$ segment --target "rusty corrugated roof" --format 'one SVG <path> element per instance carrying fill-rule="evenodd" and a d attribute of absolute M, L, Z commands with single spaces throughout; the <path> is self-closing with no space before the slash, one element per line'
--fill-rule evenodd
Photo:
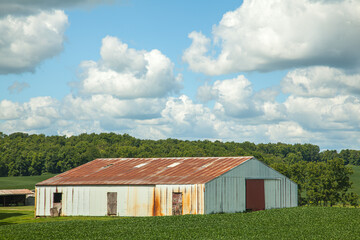
<path fill-rule="evenodd" d="M 6 189 L 4 190 L 0 190 L 0 195 L 22 195 L 33 194 L 33 192 L 28 189 Z"/>
<path fill-rule="evenodd" d="M 185 157 L 181 158 L 125 158 L 97 159 L 73 169 L 41 182 L 36 186 L 45 185 L 138 185 L 161 184 L 203 184 L 219 176 L 250 159 L 254 157 Z"/>

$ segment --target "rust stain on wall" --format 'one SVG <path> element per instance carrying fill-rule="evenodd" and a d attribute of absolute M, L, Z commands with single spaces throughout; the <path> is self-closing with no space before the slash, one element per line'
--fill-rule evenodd
<path fill-rule="evenodd" d="M 159 189 L 155 187 L 154 186 L 153 194 L 154 198 L 153 196 L 153 201 L 152 206 L 153 204 L 153 209 L 152 216 L 162 216 L 161 211 L 161 198 L 160 189 Z"/>
<path fill-rule="evenodd" d="M 184 195 L 185 196 L 183 200 L 183 214 L 190 214 L 191 212 L 191 191 L 187 191 L 187 188 L 185 188 Z"/>

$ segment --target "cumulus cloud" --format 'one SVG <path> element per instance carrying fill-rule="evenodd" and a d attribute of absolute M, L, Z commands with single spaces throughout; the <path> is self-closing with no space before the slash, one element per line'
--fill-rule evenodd
<path fill-rule="evenodd" d="M 215 81 L 213 85 L 206 84 L 198 88 L 197 96 L 200 101 L 206 102 L 211 100 L 215 100 L 214 108 L 214 112 L 220 117 L 248 118 L 252 118 L 261 116 L 268 120 L 273 120 L 283 118 L 283 112 L 282 114 L 281 104 L 276 103 L 275 99 L 279 92 L 273 89 L 267 89 L 257 92 L 253 92 L 251 82 L 242 75 L 235 77 L 237 78 Z M 254 123 L 258 123 L 258 121 L 254 121 Z"/>
<path fill-rule="evenodd" d="M 207 137 L 213 137 L 215 134 L 214 124 L 216 123 L 216 119 L 215 115 L 211 113 L 211 110 L 201 104 L 195 104 L 187 95 L 183 95 L 178 98 L 169 98 L 164 109 L 161 114 L 163 121 L 163 128 L 167 135 L 186 137 L 190 137 L 197 136 L 202 138 Z"/>
<path fill-rule="evenodd" d="M 51 126 L 51 124 L 54 124 L 59 117 L 59 103 L 57 100 L 50 97 L 38 97 L 32 98 L 29 101 L 22 104 L 12 102 L 7 100 L 3 100 L 0 104 L 0 120 L 8 120 L 1 124 L 1 128 L 11 132 L 12 131 L 27 131 L 32 130 L 43 129 Z"/>
<path fill-rule="evenodd" d="M 6 120 L 15 119 L 20 117 L 23 110 L 21 106 L 17 103 L 7 100 L 2 100 L 0 103 L 0 120 Z"/>
<path fill-rule="evenodd" d="M 348 74 L 342 70 L 334 68 L 326 67 L 310 67 L 308 68 L 296 69 L 289 72 L 281 82 L 282 90 L 283 92 L 292 94 L 292 95 L 304 97 L 320 97 L 327 98 L 342 94 L 343 95 L 350 95 L 354 94 L 360 96 L 360 74 Z"/>
<path fill-rule="evenodd" d="M 174 64 L 164 55 L 160 51 L 155 49 L 150 51 L 130 49 L 127 44 L 123 43 L 118 39 L 114 37 L 107 36 L 102 40 L 101 55 L 101 60 L 98 62 L 90 61 L 86 61 L 82 63 L 81 67 L 83 71 L 81 76 L 82 80 L 78 86 L 81 94 L 87 95 L 96 94 L 109 94 L 123 99 L 148 98 L 164 97 L 170 93 L 176 92 L 180 89 L 182 79 L 181 75 L 175 76 L 173 72 Z"/>
<path fill-rule="evenodd" d="M 289 118 L 297 122 L 306 129 L 313 131 L 326 131 L 346 129 L 358 130 L 360 126 L 359 124 L 360 120 L 360 101 L 358 98 L 350 96 L 343 96 L 339 95 L 331 98 L 318 98 L 314 97 L 308 98 L 291 96 L 286 100 L 285 104 Z"/>
<path fill-rule="evenodd" d="M 314 134 L 316 133 L 312 133 L 303 129 L 301 125 L 300 125 L 294 121 L 285 121 L 277 124 L 269 125 L 265 134 L 269 136 L 270 141 L 275 142 L 281 142 L 300 143 L 309 142 L 309 139 L 312 139 L 314 142 Z"/>
<path fill-rule="evenodd" d="M 234 11 L 226 12 L 219 24 L 213 27 L 213 35 L 212 39 L 199 32 L 193 32 L 188 35 L 192 40 L 192 45 L 184 51 L 183 60 L 189 64 L 190 69 L 210 75 L 216 75 L 244 71 L 267 71 L 304 66 L 321 65 L 334 66 L 342 68 L 359 67 L 360 51 L 358 44 L 360 40 L 360 34 L 358 30 L 360 23 L 360 2 L 352 0 L 328 1 L 319 1 L 301 0 L 297 1 L 277 0 L 245 0 L 242 5 Z M 218 54 L 212 54 L 218 50 Z"/>
<path fill-rule="evenodd" d="M 87 120 L 104 119 L 104 118 L 109 119 L 127 118 L 132 119 L 143 119 L 159 117 L 161 111 L 165 105 L 166 100 L 157 98 L 153 99 L 146 99 L 142 98 L 127 100 L 119 99 L 111 95 L 93 95 L 89 97 L 78 97 L 71 95 L 65 97 L 63 103 L 62 112 L 64 116 L 69 119 Z"/>
<path fill-rule="evenodd" d="M 29 72 L 34 72 L 36 67 L 42 62 L 59 54 L 63 49 L 63 45 L 65 38 L 64 34 L 68 24 L 68 19 L 66 14 L 61 9 L 67 8 L 90 7 L 100 4 L 106 4 L 114 1 L 108 0 L 103 1 L 97 0 L 75 0 L 71 1 L 53 0 L 34 0 L 30 1 L 18 0 L 2 0 L 0 3 L 0 74 L 5 74 Z"/>
<path fill-rule="evenodd" d="M 217 101 L 215 105 L 215 110 L 224 109 L 225 113 L 230 116 L 237 117 L 248 117 L 253 116 L 258 114 L 258 110 L 251 98 L 253 94 L 251 84 L 244 76 L 240 75 L 237 78 L 215 82 L 213 88 L 218 94 L 217 97 Z"/>
<path fill-rule="evenodd" d="M 55 10 L 53 11 L 41 12 L 35 15 L 17 17 L 10 15 L 0 19 L 0 74 L 18 73 L 30 71 L 34 71 L 37 65 L 46 59 L 53 57 L 62 51 L 65 38 L 64 33 L 68 24 L 68 19 L 64 12 L 60 10 Z"/>

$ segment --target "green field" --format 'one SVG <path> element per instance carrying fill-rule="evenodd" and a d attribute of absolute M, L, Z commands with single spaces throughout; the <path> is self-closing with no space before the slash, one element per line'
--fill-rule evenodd
<path fill-rule="evenodd" d="M 353 183 L 352 189 L 360 196 L 360 166 L 351 166 L 354 172 L 351 176 L 350 179 Z"/>
<path fill-rule="evenodd" d="M 28 176 L 8 177 L 0 177 L 0 189 L 31 189 L 29 190 L 35 189 L 35 184 L 42 181 L 54 176 L 56 175 L 54 174 L 43 174 L 45 175 L 33 176 Z"/>
<path fill-rule="evenodd" d="M 81 218 L 68 217 L 32 219 L 28 212 L 23 209 L 21 211 L 0 209 L 0 239 L 348 239 L 359 239 L 360 233 L 360 209 L 350 208 L 310 207 L 299 207 L 286 209 L 277 209 L 247 213 L 200 215 L 194 215 L 159 217 L 129 217 L 125 218 L 117 217 L 85 217 Z M 16 218 L 20 222 L 31 222 L 17 224 Z"/>

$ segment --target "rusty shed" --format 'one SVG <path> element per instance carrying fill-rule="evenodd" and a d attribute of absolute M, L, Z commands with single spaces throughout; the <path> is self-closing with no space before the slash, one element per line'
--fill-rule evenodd
<path fill-rule="evenodd" d="M 187 214 L 202 214 L 226 212 L 227 213 L 242 212 L 248 209 L 257 210 L 276 208 L 293 207 L 298 206 L 297 184 L 253 157 L 185 157 L 181 158 L 125 158 L 97 159 L 44 181 L 36 184 L 36 216 L 60 215 L 65 216 L 102 216 L 106 215 L 125 216 L 157 216 Z"/>

